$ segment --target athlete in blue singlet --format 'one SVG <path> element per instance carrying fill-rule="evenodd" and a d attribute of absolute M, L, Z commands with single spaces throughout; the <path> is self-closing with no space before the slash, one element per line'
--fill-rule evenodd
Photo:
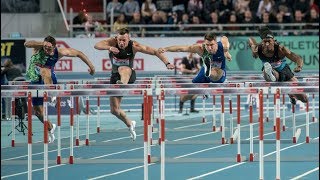
<path fill-rule="evenodd" d="M 201 44 L 186 45 L 172 46 L 158 49 L 159 53 L 170 52 L 184 52 L 197 53 L 201 58 L 202 66 L 199 72 L 196 76 L 192 81 L 194 83 L 223 83 L 226 78 L 225 63 L 225 59 L 231 61 L 231 55 L 229 52 L 229 42 L 226 36 L 221 36 L 221 41 L 217 42 L 216 39 L 216 35 L 213 33 L 207 33 L 204 37 L 204 42 Z M 193 99 L 198 95 L 189 95 L 184 98 L 182 102 Z"/>
<path fill-rule="evenodd" d="M 57 80 L 54 72 L 54 68 L 55 64 L 60 58 L 64 56 L 71 57 L 78 57 L 90 67 L 89 71 L 92 76 L 95 71 L 94 67 L 86 55 L 79 51 L 75 49 L 69 48 L 56 48 L 56 41 L 52 36 L 48 36 L 42 41 L 26 41 L 24 45 L 28 48 L 34 48 L 33 51 L 34 52 L 31 58 L 26 74 L 28 79 L 31 80 L 31 84 L 56 84 Z M 33 107 L 35 114 L 43 124 L 43 98 L 32 98 Z M 56 125 L 48 121 L 49 127 L 48 126 L 49 136 L 49 143 L 53 142 L 55 138 L 54 136 L 54 132 Z"/>
<path fill-rule="evenodd" d="M 191 81 L 194 83 L 220 83 L 224 82 L 226 77 L 225 66 L 225 59 L 231 61 L 231 55 L 229 52 L 229 42 L 226 36 L 221 36 L 221 41 L 217 42 L 216 39 L 216 35 L 213 33 L 207 33 L 204 37 L 204 42 L 201 44 L 186 45 L 178 46 L 172 46 L 163 48 L 159 48 L 158 51 L 162 53 L 166 51 L 171 52 L 186 52 L 197 53 L 201 58 L 202 62 L 202 66 L 199 72 L 196 77 Z"/>

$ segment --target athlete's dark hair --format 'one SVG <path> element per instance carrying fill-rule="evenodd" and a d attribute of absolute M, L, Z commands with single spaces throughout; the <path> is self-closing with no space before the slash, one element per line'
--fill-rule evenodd
<path fill-rule="evenodd" d="M 120 28 L 122 29 L 119 29 L 118 28 L 117 33 L 121 35 L 128 34 L 129 34 L 129 30 L 126 28 Z"/>
<path fill-rule="evenodd" d="M 56 41 L 54 37 L 53 39 L 53 37 L 49 35 L 50 36 L 45 37 L 44 41 L 49 42 L 54 46 L 56 45 Z"/>
<path fill-rule="evenodd" d="M 208 32 L 210 33 L 206 33 L 204 37 L 204 40 L 213 41 L 211 40 L 216 40 L 216 35 L 212 32 Z"/>
<path fill-rule="evenodd" d="M 266 27 L 262 27 L 257 31 L 259 31 L 259 35 L 261 39 L 270 38 L 274 38 L 274 36 L 270 29 L 269 28 L 265 26 Z"/>

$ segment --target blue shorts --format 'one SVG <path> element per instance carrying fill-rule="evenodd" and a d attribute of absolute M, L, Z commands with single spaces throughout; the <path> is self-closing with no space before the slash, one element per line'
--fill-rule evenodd
<path fill-rule="evenodd" d="M 226 77 L 226 72 L 227 71 L 223 70 L 224 72 L 222 76 L 219 80 L 214 81 L 209 77 L 207 77 L 205 76 L 204 67 L 202 67 L 197 75 L 192 81 L 194 83 L 223 83 L 225 81 Z"/>
<path fill-rule="evenodd" d="M 38 97 L 36 98 L 32 98 L 32 102 L 33 106 L 42 106 L 43 104 L 43 97 Z M 53 70 L 51 72 L 51 78 L 53 82 L 53 84 L 57 84 L 57 79 L 55 74 Z M 30 85 L 31 84 L 36 84 L 43 85 L 44 83 L 43 79 L 40 77 L 39 81 L 31 81 Z"/>

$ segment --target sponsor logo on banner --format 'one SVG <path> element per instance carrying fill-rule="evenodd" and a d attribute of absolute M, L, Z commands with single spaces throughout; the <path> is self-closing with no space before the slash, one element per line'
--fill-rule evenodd
<path fill-rule="evenodd" d="M 61 58 L 63 59 L 59 59 L 55 65 L 55 71 L 66 72 L 71 72 L 73 71 L 72 66 L 72 59 L 65 59 Z M 56 44 L 57 48 L 70 48 L 70 46 L 64 41 L 57 41 Z"/>
<path fill-rule="evenodd" d="M 140 58 L 138 59 L 134 59 L 133 62 L 133 69 L 140 71 L 143 71 L 144 69 L 144 59 L 140 59 Z M 111 59 L 102 59 L 102 71 L 111 71 L 112 69 L 112 64 L 110 60 Z"/>
<path fill-rule="evenodd" d="M 60 111 L 61 115 L 69 115 L 70 113 L 70 104 L 68 102 L 70 101 L 70 97 L 61 97 L 60 105 L 61 107 Z M 57 115 L 57 109 L 55 105 L 57 104 L 50 102 L 48 102 L 48 115 Z"/>
<path fill-rule="evenodd" d="M 70 72 L 73 70 L 72 65 L 72 59 L 60 59 L 56 62 L 55 67 L 55 71 L 59 71 Z"/>

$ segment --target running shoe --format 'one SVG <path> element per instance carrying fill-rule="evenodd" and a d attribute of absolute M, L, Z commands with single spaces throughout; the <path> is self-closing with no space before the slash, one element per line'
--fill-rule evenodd
<path fill-rule="evenodd" d="M 129 127 L 129 131 L 131 135 L 132 140 L 135 141 L 136 137 L 135 127 L 136 125 L 136 121 L 131 121 L 131 126 Z"/>
<path fill-rule="evenodd" d="M 56 107 L 57 105 L 57 99 L 56 101 L 57 97 L 55 96 L 54 95 L 51 99 L 51 103 L 53 103 L 53 106 Z"/>
<path fill-rule="evenodd" d="M 205 76 L 208 77 L 211 75 L 211 59 L 208 57 L 203 57 L 205 58 L 201 58 L 203 62 L 204 72 L 205 70 Z"/>
<path fill-rule="evenodd" d="M 265 64 L 264 62 L 264 70 L 265 72 L 268 76 L 271 81 L 274 82 L 276 81 L 276 77 L 273 75 L 272 71 L 272 67 L 270 63 L 266 62 Z"/>
<path fill-rule="evenodd" d="M 199 113 L 199 111 L 195 109 L 190 109 L 190 113 Z"/>
<path fill-rule="evenodd" d="M 54 132 L 56 128 L 56 124 L 52 124 L 52 128 L 49 132 L 49 143 L 50 143 L 54 142 L 55 138 Z"/>
<path fill-rule="evenodd" d="M 289 97 L 290 99 L 291 104 L 296 105 L 296 99 L 293 97 Z"/>

